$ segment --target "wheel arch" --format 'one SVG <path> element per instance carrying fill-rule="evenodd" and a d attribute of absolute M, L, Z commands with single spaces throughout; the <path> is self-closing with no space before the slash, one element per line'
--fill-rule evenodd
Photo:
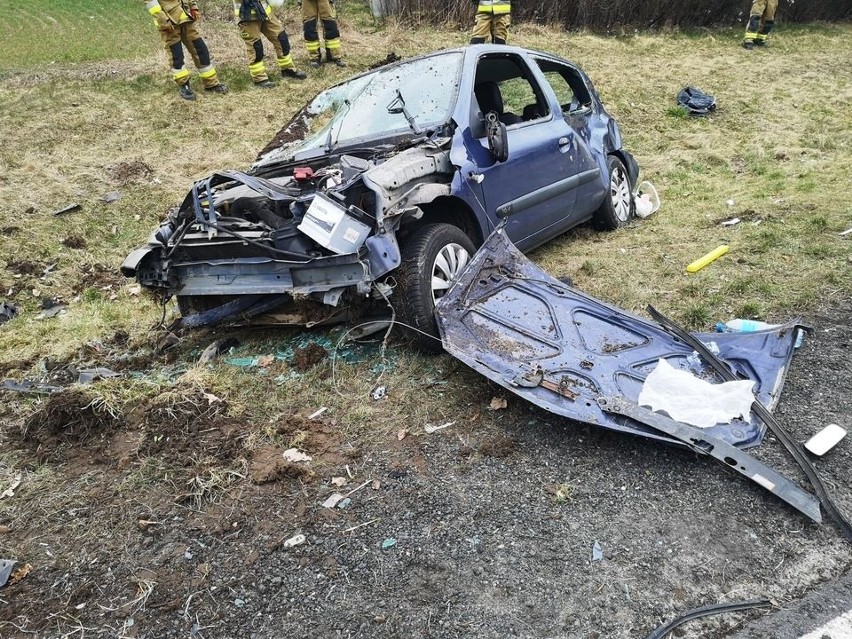
<path fill-rule="evenodd" d="M 484 238 L 478 218 L 466 203 L 458 198 L 451 196 L 441 196 L 427 203 L 421 203 L 419 207 L 424 215 L 416 222 L 417 226 L 434 223 L 446 223 L 460 228 L 471 240 L 476 248 L 482 245 Z"/>

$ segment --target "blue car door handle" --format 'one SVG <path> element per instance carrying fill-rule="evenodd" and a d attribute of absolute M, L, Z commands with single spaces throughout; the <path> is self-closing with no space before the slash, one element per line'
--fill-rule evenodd
<path fill-rule="evenodd" d="M 570 137 L 564 136 L 559 138 L 558 143 L 561 150 L 564 151 L 570 150 L 572 142 Z"/>

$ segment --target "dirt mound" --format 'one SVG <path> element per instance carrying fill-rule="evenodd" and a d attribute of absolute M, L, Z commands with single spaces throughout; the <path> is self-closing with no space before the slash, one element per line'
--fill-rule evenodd
<path fill-rule="evenodd" d="M 121 184 L 129 184 L 149 181 L 153 175 L 153 169 L 145 163 L 140 161 L 133 161 L 129 162 L 121 162 L 106 167 L 106 172 L 112 181 Z"/>
<path fill-rule="evenodd" d="M 159 456 L 169 463 L 184 466 L 194 466 L 203 461 L 228 463 L 241 455 L 240 433 L 243 429 L 241 423 L 225 416 L 226 404 L 213 395 L 197 390 L 184 391 L 176 391 L 165 393 L 134 410 L 129 419 L 130 423 L 139 428 L 143 434 L 139 449 L 140 456 Z"/>
<path fill-rule="evenodd" d="M 91 396 L 79 390 L 69 390 L 49 396 L 47 400 L 26 419 L 21 435 L 20 442 L 33 451 L 40 462 L 55 460 L 61 455 L 63 459 L 70 459 L 74 457 L 72 449 L 94 460 L 98 449 L 102 448 L 106 435 L 117 427 L 119 420 L 107 407 L 102 398 Z"/>

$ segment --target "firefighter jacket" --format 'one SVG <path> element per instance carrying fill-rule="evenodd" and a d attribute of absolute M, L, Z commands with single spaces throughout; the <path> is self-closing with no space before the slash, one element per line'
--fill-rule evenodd
<path fill-rule="evenodd" d="M 478 0 L 477 13 L 484 13 L 496 15 L 503 15 L 510 14 L 511 10 L 511 4 L 510 0 Z"/>
<path fill-rule="evenodd" d="M 243 22 L 261 20 L 265 20 L 273 12 L 273 7 L 265 0 L 233 0 L 234 14 L 238 21 Z"/>
<path fill-rule="evenodd" d="M 198 5 L 196 0 L 142 0 L 151 15 L 154 19 L 156 26 L 161 29 L 165 28 L 172 24 L 177 25 L 186 23 L 192 21 L 191 12 L 198 9 Z"/>

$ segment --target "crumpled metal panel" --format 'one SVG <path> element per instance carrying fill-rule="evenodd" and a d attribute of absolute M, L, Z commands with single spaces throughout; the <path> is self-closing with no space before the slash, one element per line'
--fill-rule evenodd
<path fill-rule="evenodd" d="M 455 285 L 436 305 L 436 316 L 444 347 L 450 354 L 508 390 L 549 411 L 578 421 L 674 443 L 673 439 L 627 417 L 608 414 L 600 409 L 596 400 L 602 396 L 618 396 L 635 403 L 645 379 L 661 357 L 674 367 L 687 370 L 715 384 L 724 381 L 695 355 L 689 347 L 652 322 L 595 299 L 551 277 L 522 255 L 512 244 L 500 228 L 489 237 Z M 721 357 L 739 377 L 755 380 L 755 398 L 770 409 L 776 405 L 794 348 L 795 323 L 774 330 L 749 333 L 724 333 L 694 334 L 707 345 L 714 341 Z M 736 420 L 707 429 L 707 433 L 743 449 L 760 443 L 766 428 L 754 415 L 748 420 Z"/>

